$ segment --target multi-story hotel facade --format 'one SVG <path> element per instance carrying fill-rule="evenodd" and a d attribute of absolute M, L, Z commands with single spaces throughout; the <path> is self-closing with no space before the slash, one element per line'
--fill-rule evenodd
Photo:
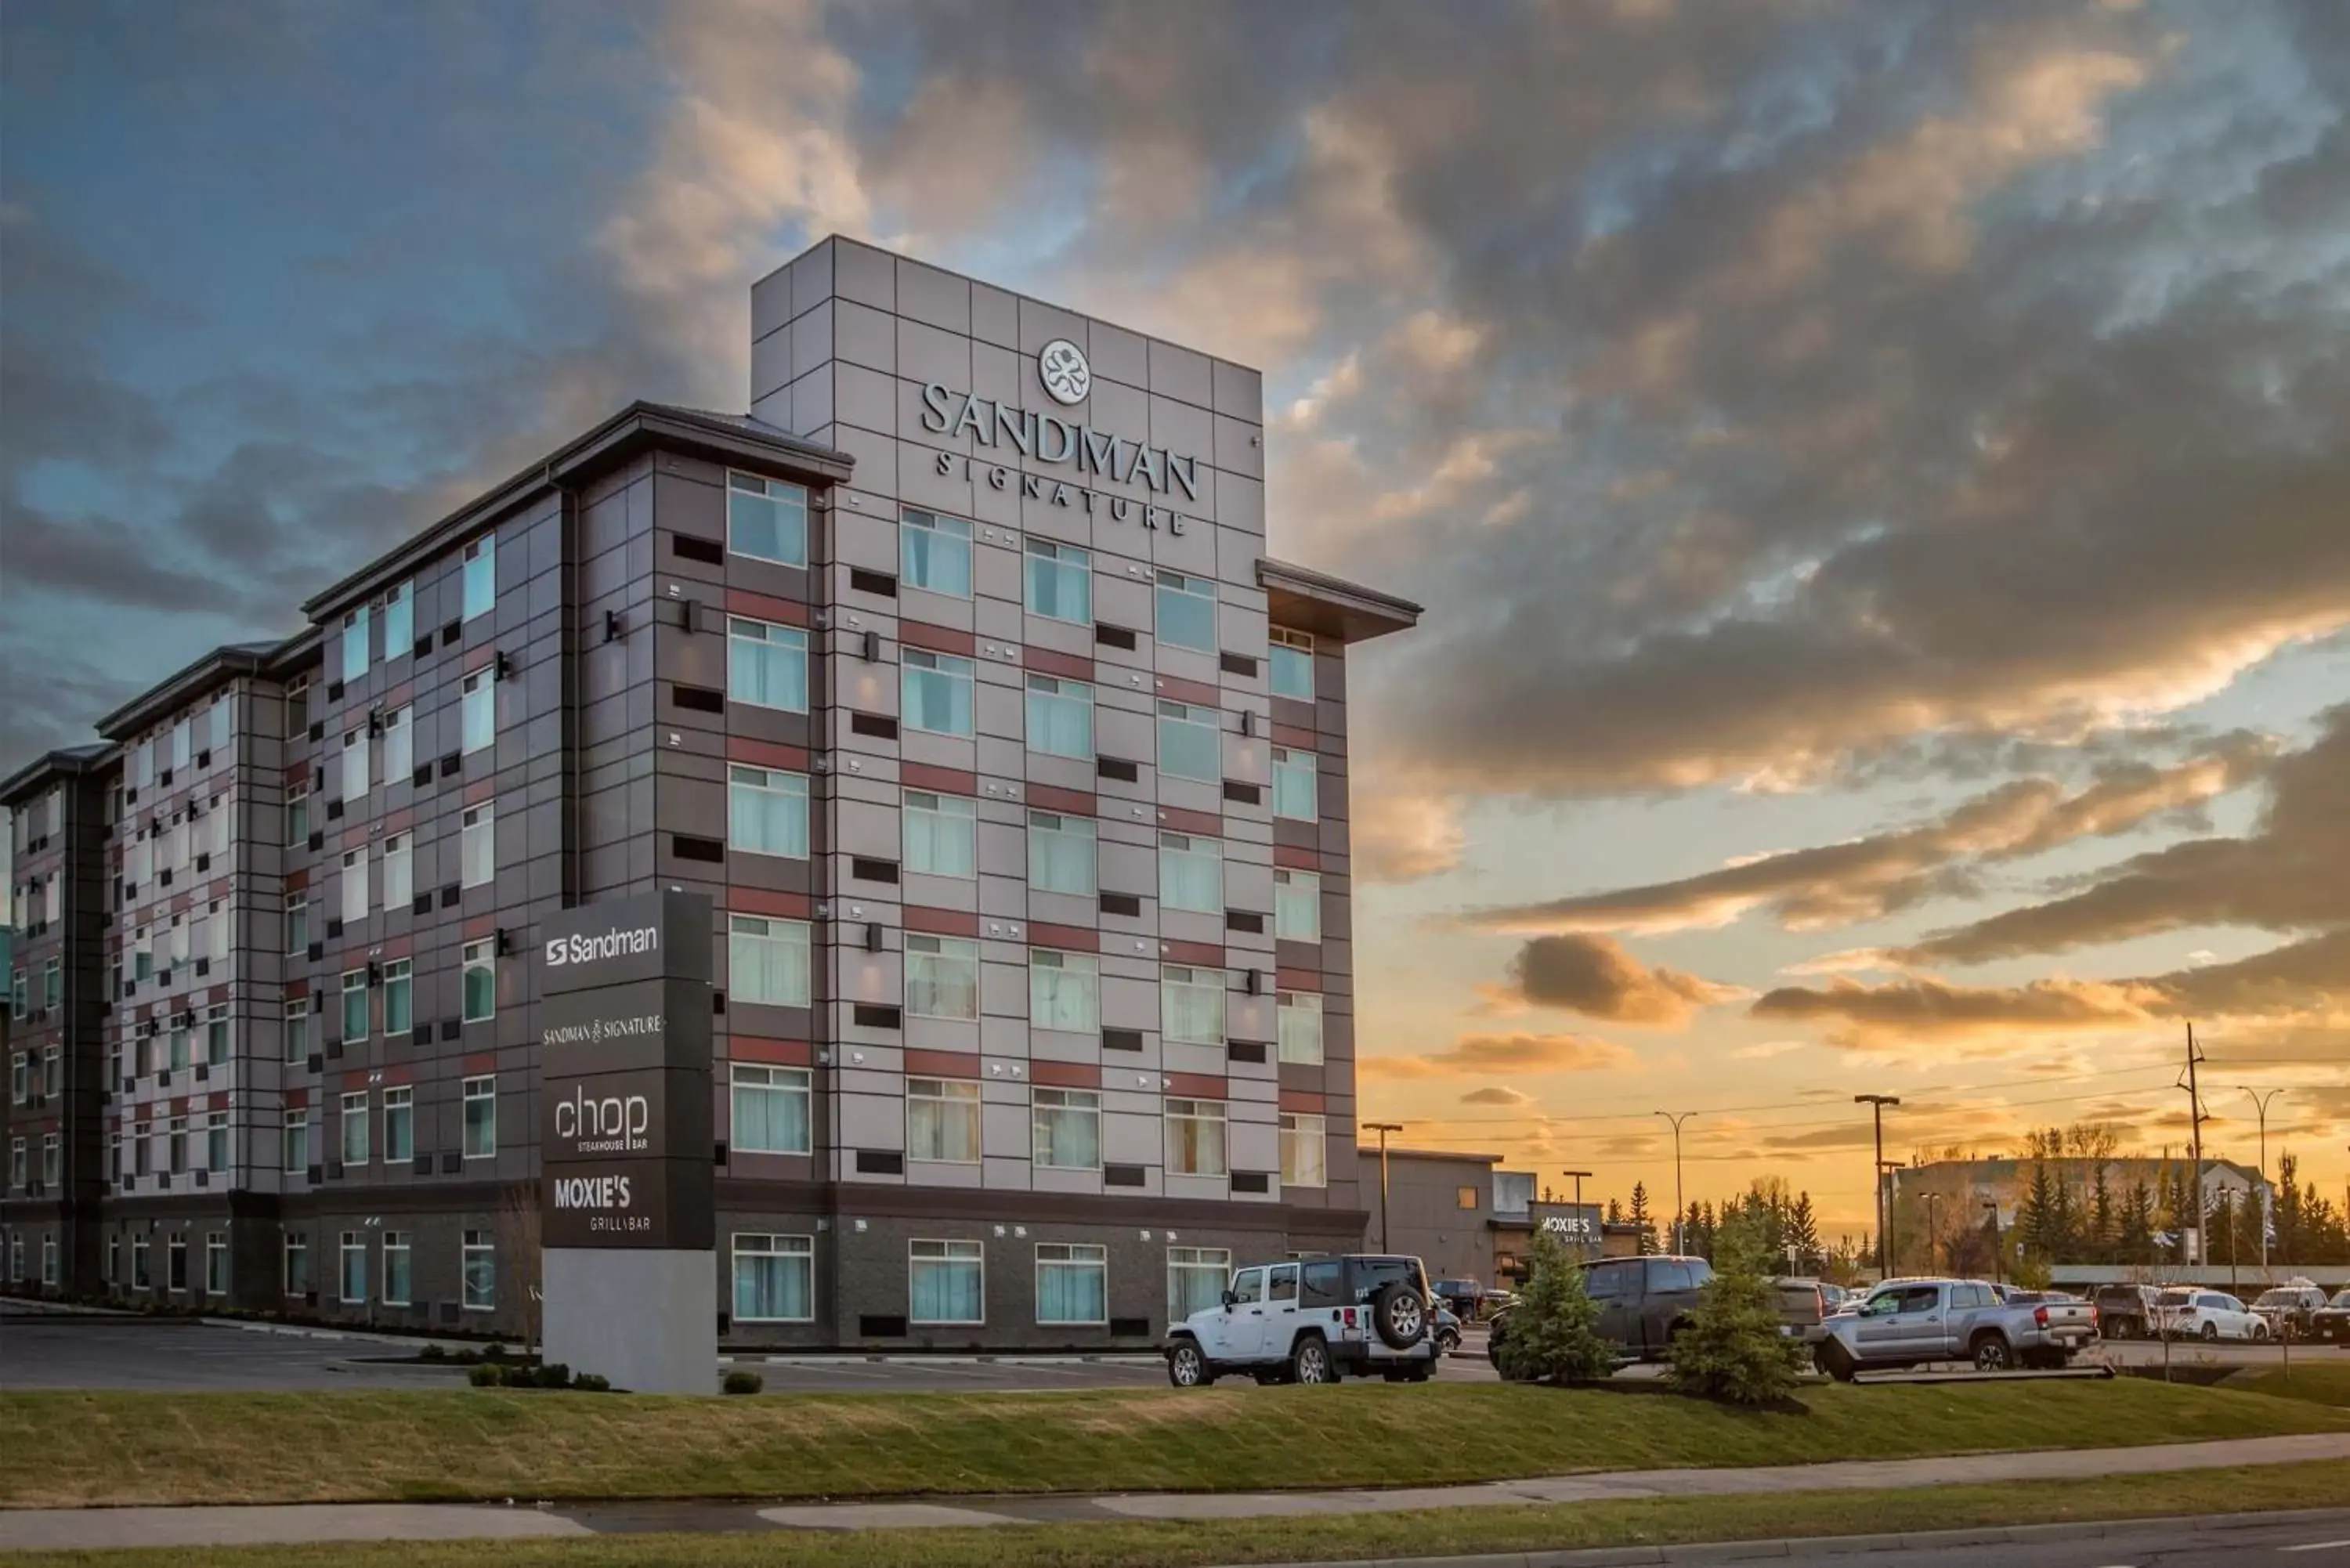
<path fill-rule="evenodd" d="M 662 888 L 706 895 L 713 910 L 715 1257 L 723 1341 L 738 1346 L 1113 1345 L 1145 1343 L 1219 1290 L 1232 1262 L 1359 1245 L 1366 1206 L 1356 1149 L 1346 650 L 1415 623 L 1417 606 L 1267 556 L 1258 372 L 852 242 L 828 239 L 754 286 L 750 417 L 637 403 L 315 597 L 296 636 L 216 650 L 97 722 L 99 742 L 35 759 L 0 785 L 16 833 L 4 1266 L 12 1290 L 512 1336 L 531 1330 L 538 1242 L 539 1033 L 534 935 L 556 910 Z"/>

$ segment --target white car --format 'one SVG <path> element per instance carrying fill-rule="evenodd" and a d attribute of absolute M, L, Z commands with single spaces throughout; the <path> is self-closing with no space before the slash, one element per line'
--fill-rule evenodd
<path fill-rule="evenodd" d="M 1236 1272 L 1219 1305 L 1193 1314 L 1170 1328 L 1165 1349 L 1170 1383 L 1179 1387 L 1202 1386 L 1229 1373 L 1253 1376 L 1259 1383 L 1326 1384 L 1347 1376 L 1384 1376 L 1388 1381 L 1425 1381 L 1435 1369 L 1438 1356 L 1424 1269 L 1417 1257 L 1347 1255 L 1243 1268 Z"/>
<path fill-rule="evenodd" d="M 2163 1291 L 2154 1308 L 2155 1331 L 2166 1338 L 2190 1338 L 2211 1342 L 2225 1340 L 2261 1342 L 2270 1338 L 2269 1324 L 2234 1296 L 2222 1292 L 2188 1288 L 2173 1288 Z"/>

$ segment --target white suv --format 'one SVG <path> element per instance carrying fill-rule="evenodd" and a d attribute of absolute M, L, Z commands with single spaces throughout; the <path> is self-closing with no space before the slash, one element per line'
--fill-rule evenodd
<path fill-rule="evenodd" d="M 1389 1381 L 1424 1381 L 1434 1370 L 1438 1353 L 1430 1333 L 1430 1294 L 1422 1263 L 1418 1258 L 1394 1255 L 1347 1255 L 1242 1268 L 1235 1273 L 1220 1306 L 1203 1310 L 1171 1326 L 1166 1349 L 1170 1382 L 1180 1388 L 1204 1386 L 1224 1374 L 1253 1374 L 1260 1383 L 1327 1384 L 1347 1376 L 1383 1375 Z"/>
<path fill-rule="evenodd" d="M 2220 1292 L 2190 1288 L 2165 1289 L 2155 1309 L 2157 1331 L 2164 1337 L 2173 1339 L 2196 1338 L 2210 1342 L 2224 1339 L 2263 1341 L 2270 1335 L 2269 1324 L 2232 1295 Z"/>

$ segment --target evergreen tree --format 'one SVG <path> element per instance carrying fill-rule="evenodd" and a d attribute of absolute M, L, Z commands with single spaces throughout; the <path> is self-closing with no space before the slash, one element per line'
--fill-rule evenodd
<path fill-rule="evenodd" d="M 1759 1222 L 1751 1210 L 1722 1225 L 1714 1239 L 1716 1266 L 1688 1325 L 1670 1341 L 1667 1378 L 1679 1392 L 1744 1405 L 1764 1405 L 1785 1399 L 1794 1390 L 1804 1351 L 1804 1344 L 1780 1333 L 1773 1262 Z"/>
<path fill-rule="evenodd" d="M 2117 1231 L 2118 1261 L 2126 1265 L 2148 1264 L 2154 1262 L 2154 1235 L 2158 1222 L 2155 1192 L 2142 1178 L 2133 1182 L 2127 1193 Z"/>
<path fill-rule="evenodd" d="M 1807 1190 L 1801 1191 L 1789 1211 L 1787 1226 L 1787 1240 L 1797 1248 L 1806 1268 L 1817 1268 L 1823 1251 L 1814 1206 Z"/>
<path fill-rule="evenodd" d="M 2305 1196 L 2297 1186 L 2298 1158 L 2288 1150 L 2279 1155 L 2273 1215 L 2274 1243 L 2272 1255 L 2275 1262 L 2309 1262 L 2304 1208 L 2315 1199 L 2314 1189 Z"/>
<path fill-rule="evenodd" d="M 1621 1202 L 1612 1196 L 1607 1201 L 1605 1216 L 1605 1224 L 1615 1225 L 1624 1222 Z"/>
<path fill-rule="evenodd" d="M 2054 1171 L 2047 1236 L 2044 1241 L 2045 1256 L 2052 1262 L 2074 1259 L 2077 1255 L 2080 1229 L 2080 1217 L 2074 1194 L 2064 1168 L 2060 1167 Z"/>
<path fill-rule="evenodd" d="M 2100 1264 L 2111 1264 L 2116 1239 L 2117 1212 L 2108 1181 L 2106 1166 L 2101 1160 L 2095 1168 L 2084 1249 L 2090 1262 Z"/>
<path fill-rule="evenodd" d="M 1502 1376 L 1513 1380 L 1560 1383 L 1596 1381 L 1611 1376 L 1617 1364 L 1617 1350 L 1596 1332 L 1600 1307 L 1587 1293 L 1585 1272 L 1552 1234 L 1537 1232 L 1529 1251 L 1530 1282 L 1507 1319 L 1507 1330 L 1496 1353 Z"/>
<path fill-rule="evenodd" d="M 2051 1236 L 2054 1214 L 2053 1184 L 2049 1168 L 2045 1161 L 2035 1161 L 2033 1166 L 2029 1185 L 2016 1219 L 2015 1231 L 2025 1249 L 2046 1255 Z"/>
<path fill-rule="evenodd" d="M 1653 1217 L 1644 1182 L 1636 1181 L 1631 1196 L 1627 1221 L 1638 1229 L 1638 1243 L 1640 1253 L 1648 1254 L 1658 1251 Z"/>

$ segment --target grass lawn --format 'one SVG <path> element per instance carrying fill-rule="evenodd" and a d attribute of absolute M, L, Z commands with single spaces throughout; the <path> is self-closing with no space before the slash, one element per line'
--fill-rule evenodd
<path fill-rule="evenodd" d="M 2307 1354 L 2295 1350 L 2289 1376 L 2272 1366 L 2254 1374 L 2235 1376 L 2226 1383 L 2226 1388 L 2314 1402 L 2350 1408 L 2350 1355 L 2328 1349 Z"/>
<path fill-rule="evenodd" d="M 1497 1384 L 1007 1394 L 788 1397 L 723 1399 L 461 1390 L 176 1395 L 30 1393 L 0 1396 L 0 1507 L 462 1499 L 787 1498 L 1138 1490 L 1186 1490 L 1432 1484 L 1596 1469 L 1751 1465 L 2222 1438 L 2350 1428 L 2350 1413 L 2311 1401 L 2121 1379 L 1963 1386 L 1818 1386 L 1784 1411 L 1745 1411 L 1635 1387 L 1567 1392 Z"/>
<path fill-rule="evenodd" d="M 1234 1521 L 1097 1523 L 835 1533 L 646 1534 L 532 1542 L 454 1542 L 10 1555 L 11 1568 L 57 1568 L 75 1563 L 110 1568 L 753 1568 L 786 1562 L 798 1568 L 1201 1568 L 1204 1565 L 1383 1558 L 1921 1531 L 2156 1516 L 2248 1512 L 2338 1505 L 2350 1491 L 2350 1462 L 2334 1461 L 2137 1477 L 1887 1491 L 1856 1491 L 1432 1511 L 1380 1515 Z"/>

